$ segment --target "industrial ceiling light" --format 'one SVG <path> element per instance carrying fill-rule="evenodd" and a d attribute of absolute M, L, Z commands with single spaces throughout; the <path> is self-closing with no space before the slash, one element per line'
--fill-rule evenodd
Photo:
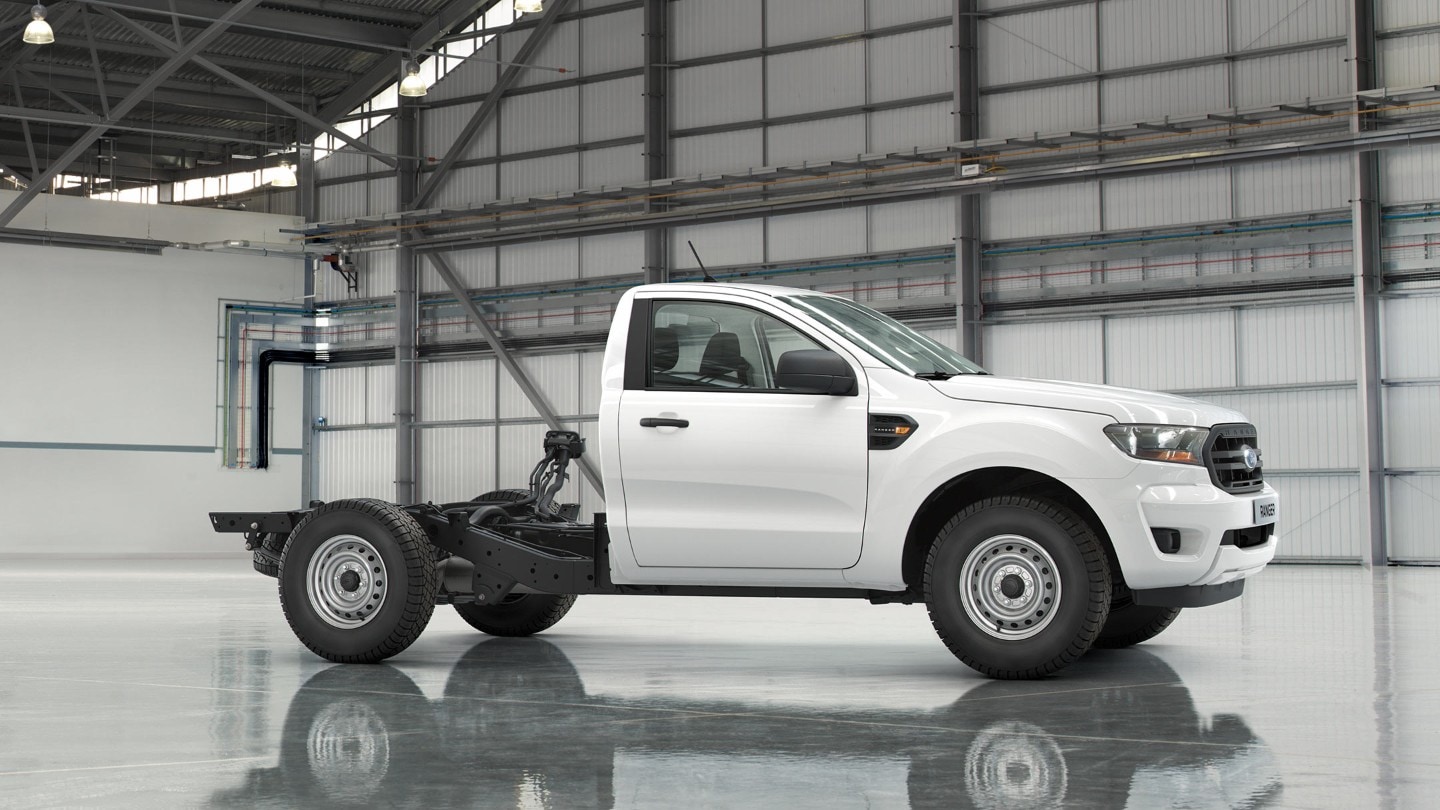
<path fill-rule="evenodd" d="M 400 83 L 398 91 L 400 96 L 411 97 L 424 97 L 428 91 L 426 84 L 419 74 L 419 64 L 412 58 L 404 61 L 404 70 L 405 74 Z"/>
<path fill-rule="evenodd" d="M 537 13 L 543 11 L 543 0 L 515 0 L 514 5 L 515 11 L 521 13 Z"/>
<path fill-rule="evenodd" d="M 282 161 L 278 166 L 275 174 L 270 184 L 275 187 L 293 187 L 297 186 L 297 179 L 295 171 L 289 162 Z"/>
<path fill-rule="evenodd" d="M 54 35 L 51 27 L 45 19 L 47 11 L 44 5 L 36 4 L 31 8 L 32 20 L 25 28 L 22 39 L 25 43 L 38 45 L 54 43 Z"/>

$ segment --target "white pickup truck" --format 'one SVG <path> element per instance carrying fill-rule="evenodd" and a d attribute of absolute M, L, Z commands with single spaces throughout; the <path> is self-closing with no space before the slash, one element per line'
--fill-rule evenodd
<path fill-rule="evenodd" d="M 608 510 L 583 524 L 575 506 L 556 503 L 570 461 L 584 453 L 584 441 L 574 432 L 552 431 L 527 489 L 501 490 L 461 503 L 400 506 L 372 499 L 313 502 L 308 509 L 268 513 L 212 512 L 216 531 L 244 533 L 258 570 L 278 577 L 281 604 L 299 639 L 320 656 L 340 662 L 378 662 L 403 650 L 422 632 L 436 604 L 451 604 L 475 628 L 495 635 L 530 635 L 559 622 L 579 594 L 856 597 L 878 603 L 925 603 L 941 640 L 962 662 L 993 678 L 1034 678 L 1056 672 L 1094 646 L 1125 646 L 1152 638 L 1182 610 L 1232 599 L 1275 555 L 1278 496 L 1264 481 L 1255 428 L 1234 411 L 1175 396 L 1096 385 L 996 377 L 903 324 L 841 297 L 787 288 L 722 284 L 671 284 L 634 287 L 618 303 L 605 355 L 598 439 Z"/>

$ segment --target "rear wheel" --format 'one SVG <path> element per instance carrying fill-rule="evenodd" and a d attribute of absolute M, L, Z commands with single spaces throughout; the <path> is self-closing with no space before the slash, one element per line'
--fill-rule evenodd
<path fill-rule="evenodd" d="M 431 617 L 440 580 L 433 552 L 420 525 L 406 512 L 393 504 L 371 498 L 329 502 L 304 517 L 286 542 L 279 569 L 280 600 L 287 619 L 298 638 L 317 655 L 340 663 L 375 663 L 403 651 L 420 635 Z"/>
<path fill-rule="evenodd" d="M 497 605 L 455 604 L 456 610 L 463 619 L 474 628 L 489 635 L 509 637 L 529 636 L 547 629 L 560 621 L 568 612 L 576 600 L 576 595 L 527 594 L 510 594 Z"/>
<path fill-rule="evenodd" d="M 989 677 L 1011 679 L 1043 677 L 1069 665 L 1089 648 L 1106 620 L 1111 589 L 1109 571 L 1099 537 L 1080 517 L 1059 504 L 1037 497 L 1001 496 L 982 500 L 963 509 L 941 529 L 930 551 L 925 568 L 925 595 L 932 622 L 945 645 L 964 663 Z"/>

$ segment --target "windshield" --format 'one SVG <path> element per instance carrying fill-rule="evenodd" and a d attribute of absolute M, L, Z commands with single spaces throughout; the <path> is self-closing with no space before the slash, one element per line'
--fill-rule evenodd
<path fill-rule="evenodd" d="M 816 295 L 796 295 L 781 299 L 828 326 L 891 367 L 911 375 L 942 378 L 962 374 L 986 374 L 984 370 L 951 349 L 876 311 L 842 298 Z"/>

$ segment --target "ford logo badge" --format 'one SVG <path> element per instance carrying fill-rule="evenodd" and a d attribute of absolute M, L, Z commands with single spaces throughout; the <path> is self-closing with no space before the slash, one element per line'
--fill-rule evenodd
<path fill-rule="evenodd" d="M 1247 445 L 1242 446 L 1243 458 L 1244 463 L 1247 470 L 1255 470 L 1261 466 L 1261 455 L 1259 451 Z"/>

